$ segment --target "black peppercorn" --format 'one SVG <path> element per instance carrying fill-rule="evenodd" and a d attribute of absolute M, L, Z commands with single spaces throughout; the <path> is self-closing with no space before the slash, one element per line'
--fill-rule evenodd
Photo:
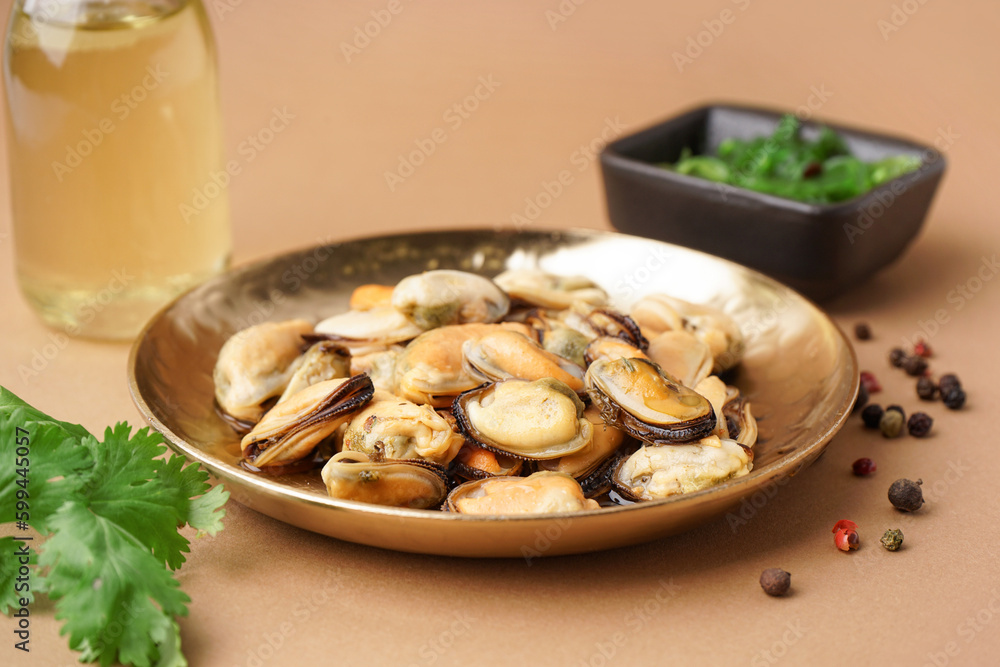
<path fill-rule="evenodd" d="M 762 588 L 769 596 L 781 596 L 787 593 L 790 587 L 790 573 L 778 568 L 770 568 L 763 571 L 759 581 Z"/>
<path fill-rule="evenodd" d="M 893 349 L 890 351 L 889 358 L 890 364 L 894 367 L 901 368 L 908 356 L 904 350 L 898 347 Z"/>
<path fill-rule="evenodd" d="M 901 546 L 903 542 L 903 534 L 901 530 L 895 529 L 887 529 L 880 540 L 885 549 L 892 551 L 897 551 Z"/>
<path fill-rule="evenodd" d="M 938 383 L 940 391 L 942 393 L 951 388 L 961 388 L 961 384 L 957 376 L 952 373 L 941 375 Z"/>
<path fill-rule="evenodd" d="M 907 427 L 908 431 L 911 436 L 920 438 L 925 437 L 929 434 L 933 423 L 933 419 L 925 413 L 921 412 L 917 412 L 912 414 L 907 422 Z"/>
<path fill-rule="evenodd" d="M 908 356 L 903 363 L 903 368 L 908 375 L 915 376 L 919 376 L 924 374 L 928 367 L 928 363 L 924 358 L 914 355 L 912 356 Z"/>
<path fill-rule="evenodd" d="M 956 410 L 961 409 L 964 405 L 966 399 L 966 395 L 963 389 L 959 387 L 951 387 L 946 391 L 942 391 L 942 400 L 948 409 Z"/>
<path fill-rule="evenodd" d="M 937 389 L 932 380 L 925 376 L 921 376 L 918 380 L 916 386 L 917 395 L 918 395 L 920 399 L 928 401 L 934 400 Z"/>
<path fill-rule="evenodd" d="M 918 510 L 924 502 L 921 488 L 922 480 L 913 481 L 904 478 L 896 480 L 890 487 L 888 494 L 889 501 L 896 509 L 909 512 Z"/>
<path fill-rule="evenodd" d="M 868 404 L 862 411 L 862 419 L 866 427 L 873 429 L 879 428 L 879 424 L 883 414 L 883 408 L 877 404 Z"/>
<path fill-rule="evenodd" d="M 858 340 L 865 341 L 870 340 L 872 336 L 870 328 L 868 324 L 863 322 L 855 325 L 855 336 Z"/>

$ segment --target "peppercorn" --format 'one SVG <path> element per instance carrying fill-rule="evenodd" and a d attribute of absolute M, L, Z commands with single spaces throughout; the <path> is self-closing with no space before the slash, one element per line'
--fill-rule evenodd
<path fill-rule="evenodd" d="M 859 411 L 866 406 L 870 398 L 867 388 L 863 384 L 859 386 L 858 395 L 853 407 L 852 408 L 852 414 Z"/>
<path fill-rule="evenodd" d="M 897 551 L 901 546 L 903 542 L 903 534 L 901 530 L 897 529 L 887 529 L 880 539 L 880 541 L 885 548 L 890 551 Z"/>
<path fill-rule="evenodd" d="M 876 393 L 882 390 L 882 387 L 872 372 L 862 371 L 860 374 L 860 384 L 868 390 L 869 394 Z"/>
<path fill-rule="evenodd" d="M 928 367 L 928 362 L 923 358 L 915 355 L 907 357 L 903 364 L 903 368 L 908 375 L 915 376 L 919 376 L 924 374 Z"/>
<path fill-rule="evenodd" d="M 964 405 L 966 399 L 966 395 L 964 391 L 961 387 L 951 387 L 946 391 L 942 391 L 942 400 L 946 407 L 953 410 L 961 409 Z"/>
<path fill-rule="evenodd" d="M 889 501 L 896 509 L 909 512 L 918 510 L 924 502 L 921 488 L 922 480 L 918 480 L 914 482 L 908 479 L 903 478 L 895 481 L 890 487 L 888 494 Z"/>
<path fill-rule="evenodd" d="M 869 325 L 866 323 L 862 322 L 856 324 L 854 330 L 856 339 L 863 341 L 871 340 L 872 334 Z"/>
<path fill-rule="evenodd" d="M 878 404 L 868 404 L 862 411 L 862 419 L 866 427 L 872 429 L 879 428 L 880 422 L 884 412 L 882 407 Z"/>
<path fill-rule="evenodd" d="M 771 596 L 782 596 L 786 594 L 790 587 L 790 573 L 779 568 L 770 568 L 763 571 L 760 577 L 759 582 L 764 592 Z"/>
<path fill-rule="evenodd" d="M 896 410 L 885 410 L 880 420 L 879 427 L 883 436 L 887 438 L 894 438 L 898 437 L 902 434 L 905 419 L 901 412 Z"/>
<path fill-rule="evenodd" d="M 886 411 L 894 411 L 899 412 L 905 419 L 905 412 L 901 406 L 897 404 L 893 404 L 886 407 Z"/>
<path fill-rule="evenodd" d="M 916 385 L 916 389 L 918 397 L 923 400 L 930 401 L 934 400 L 937 391 L 936 387 L 931 379 L 925 376 L 921 376 L 918 380 Z"/>
<path fill-rule="evenodd" d="M 907 427 L 908 431 L 911 436 L 921 438 L 926 437 L 929 433 L 933 424 L 933 419 L 925 413 L 921 412 L 916 412 L 910 416 L 907 422 Z"/>
<path fill-rule="evenodd" d="M 877 469 L 876 464 L 869 458 L 858 458 L 852 465 L 852 471 L 855 476 L 866 476 L 874 473 Z"/>
<path fill-rule="evenodd" d="M 832 530 L 835 534 L 835 543 L 836 547 L 844 552 L 859 548 L 860 540 L 856 523 L 849 520 L 839 520 Z"/>
<path fill-rule="evenodd" d="M 941 376 L 938 383 L 939 389 L 942 393 L 951 388 L 961 388 L 961 384 L 957 376 L 952 373 L 948 373 Z"/>
<path fill-rule="evenodd" d="M 889 355 L 889 359 L 891 366 L 898 368 L 902 367 L 908 356 L 904 350 L 898 347 L 892 349 Z"/>
<path fill-rule="evenodd" d="M 925 341 L 921 340 L 914 345 L 914 354 L 920 357 L 927 358 L 932 357 L 932 351 L 929 345 Z"/>

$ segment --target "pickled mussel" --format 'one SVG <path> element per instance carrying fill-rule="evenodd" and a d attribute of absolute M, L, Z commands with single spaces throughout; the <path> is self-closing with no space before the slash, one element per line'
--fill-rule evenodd
<path fill-rule="evenodd" d="M 264 402 L 281 395 L 295 370 L 294 363 L 300 356 L 303 344 L 302 335 L 313 331 L 312 325 L 304 320 L 291 320 L 280 322 L 267 322 L 246 328 L 230 337 L 221 348 L 213 373 L 216 402 L 223 411 L 237 420 L 254 423 L 265 413 Z"/>
<path fill-rule="evenodd" d="M 747 447 L 733 440 L 725 439 L 713 435 L 695 442 L 671 445 L 645 445 L 619 464 L 611 478 L 616 490 L 629 500 L 653 500 L 704 489 L 729 479 L 748 474 L 752 466 L 752 451 Z"/>
<path fill-rule="evenodd" d="M 641 299 L 631 308 L 630 315 L 646 334 L 655 336 L 666 331 L 688 331 L 704 342 L 711 350 L 714 362 L 713 373 L 720 374 L 738 364 L 743 354 L 744 342 L 741 330 L 734 320 L 720 309 L 704 305 L 695 304 L 663 294 L 652 294 Z"/>
<path fill-rule="evenodd" d="M 370 379 L 365 374 L 353 377 L 323 381 L 306 388 L 271 409 L 241 441 L 242 456 L 250 465 L 261 470 L 289 465 L 306 459 L 323 440 L 329 437 L 361 407 L 373 397 L 374 389 Z"/>
<path fill-rule="evenodd" d="M 459 513 L 498 515 L 573 512 L 598 508 L 595 497 L 605 502 L 651 500 L 699 490 L 751 471 L 758 428 L 747 399 L 717 376 L 740 361 L 744 345 L 739 327 L 722 311 L 660 294 L 645 295 L 626 314 L 615 309 L 604 290 L 585 277 L 553 275 L 536 269 L 512 269 L 492 279 L 462 271 L 433 269 L 391 285 L 361 284 L 351 294 L 349 311 L 324 319 L 314 328 L 305 320 L 268 323 L 237 333 L 222 348 L 215 368 L 216 398 L 220 414 L 242 434 L 243 466 L 273 475 L 323 465 L 322 478 L 331 497 L 404 508 L 440 508 Z"/>
<path fill-rule="evenodd" d="M 467 340 L 474 339 L 506 329 L 530 333 L 530 329 L 526 325 L 515 323 L 493 324 L 471 324 L 445 326 L 427 331 L 409 343 L 396 360 L 395 371 L 396 394 L 413 402 L 438 407 L 449 407 L 456 396 L 483 383 L 482 377 L 471 374 L 464 360 L 463 345 Z"/>
<path fill-rule="evenodd" d="M 448 493 L 448 479 L 443 468 L 426 462 L 388 460 L 376 462 L 360 452 L 340 452 L 332 457 L 322 469 L 321 476 L 330 497 L 387 506 L 417 509 L 432 509 L 441 505 Z"/>
<path fill-rule="evenodd" d="M 349 421 L 343 437 L 343 450 L 363 452 L 373 460 L 394 459 L 414 459 L 427 461 L 441 465 L 447 465 L 454 459 L 465 440 L 452 426 L 447 419 L 428 406 L 415 404 L 383 391 L 376 391 L 371 401 Z"/>
<path fill-rule="evenodd" d="M 631 359 L 622 358 L 614 360 L 599 360 L 590 365 L 586 375 L 586 385 L 591 398 L 600 409 L 605 421 L 622 429 L 643 441 L 653 444 L 664 444 L 690 441 L 708 434 L 716 427 L 716 416 L 711 404 L 707 399 L 679 383 L 648 360 L 635 358 Z"/>
<path fill-rule="evenodd" d="M 571 476 L 561 473 L 542 471 L 526 477 L 499 477 L 467 482 L 453 489 L 447 499 L 447 509 L 452 512 L 467 514 L 500 515 L 561 513 L 599 509 L 598 502 L 584 497 L 581 487 Z"/>
<path fill-rule="evenodd" d="M 583 368 L 565 359 L 547 351 L 523 334 L 512 331 L 501 330 L 464 343 L 462 348 L 464 360 L 472 375 L 478 376 L 487 381 L 493 381 L 514 378 L 526 380 L 535 380 L 548 377 L 561 381 L 578 393 L 583 391 Z"/>
<path fill-rule="evenodd" d="M 590 280 L 581 276 L 558 276 L 535 269 L 511 269 L 495 277 L 493 281 L 511 297 L 524 303 L 545 308 L 558 309 L 568 308 L 575 302 L 581 302 L 594 306 L 604 306 L 608 299 L 606 292 Z"/>
<path fill-rule="evenodd" d="M 491 323 L 499 321 L 509 311 L 510 301 L 506 293 L 489 279 L 475 274 L 452 270 L 433 270 L 405 278 L 396 285 L 391 298 L 392 306 L 424 331 L 443 326 L 467 323 Z"/>
<path fill-rule="evenodd" d="M 619 455 L 623 455 L 622 447 L 627 437 L 621 430 L 605 423 L 598 408 L 592 405 L 587 408 L 584 414 L 593 426 L 593 436 L 590 444 L 577 452 L 555 459 L 538 461 L 538 469 L 567 474 L 578 480 L 586 497 L 593 497 L 607 491 L 610 486 L 610 472 L 618 461 Z"/>
<path fill-rule="evenodd" d="M 325 340 L 314 343 L 295 363 L 295 370 L 277 403 L 283 402 L 295 394 L 307 387 L 322 381 L 351 376 L 351 354 L 349 348 L 332 341 Z"/>
<path fill-rule="evenodd" d="M 556 458 L 577 452 L 589 444 L 593 436 L 593 425 L 584 415 L 584 404 L 573 390 L 563 383 L 549 377 L 535 381 L 505 380 L 471 390 L 459 395 L 454 402 L 453 411 L 463 435 L 476 444 L 487 449 L 519 458 L 536 460 Z"/>
<path fill-rule="evenodd" d="M 316 325 L 316 332 L 353 348 L 361 346 L 386 345 L 412 340 L 424 331 L 391 306 L 377 306 L 366 310 L 352 310 L 327 318 Z"/>

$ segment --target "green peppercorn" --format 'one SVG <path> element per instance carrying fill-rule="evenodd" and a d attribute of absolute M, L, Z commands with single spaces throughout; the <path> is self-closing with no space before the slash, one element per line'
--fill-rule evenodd
<path fill-rule="evenodd" d="M 918 480 L 914 482 L 908 479 L 902 478 L 897 480 L 890 486 L 888 497 L 891 503 L 896 509 L 909 512 L 918 510 L 924 502 L 921 488 L 922 480 Z"/>
<path fill-rule="evenodd" d="M 905 420 L 903 415 L 898 410 L 886 410 L 880 419 L 879 426 L 883 436 L 887 438 L 895 438 L 900 436 L 903 432 L 903 428 Z"/>
<path fill-rule="evenodd" d="M 901 546 L 903 542 L 903 534 L 901 530 L 897 529 L 887 529 L 880 540 L 885 549 L 892 551 L 897 551 Z"/>

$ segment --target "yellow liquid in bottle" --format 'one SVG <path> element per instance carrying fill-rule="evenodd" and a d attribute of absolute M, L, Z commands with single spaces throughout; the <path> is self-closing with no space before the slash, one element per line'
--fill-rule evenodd
<path fill-rule="evenodd" d="M 214 48 L 201 2 L 151 0 L 126 3 L 76 2 L 74 17 L 28 15 L 18 1 L 8 31 L 5 59 L 8 111 L 7 118 L 13 216 L 18 277 L 27 299 L 48 323 L 78 335 L 123 339 L 134 337 L 147 319 L 173 296 L 227 267 L 231 244 L 227 194 L 218 177 L 224 170 Z"/>

